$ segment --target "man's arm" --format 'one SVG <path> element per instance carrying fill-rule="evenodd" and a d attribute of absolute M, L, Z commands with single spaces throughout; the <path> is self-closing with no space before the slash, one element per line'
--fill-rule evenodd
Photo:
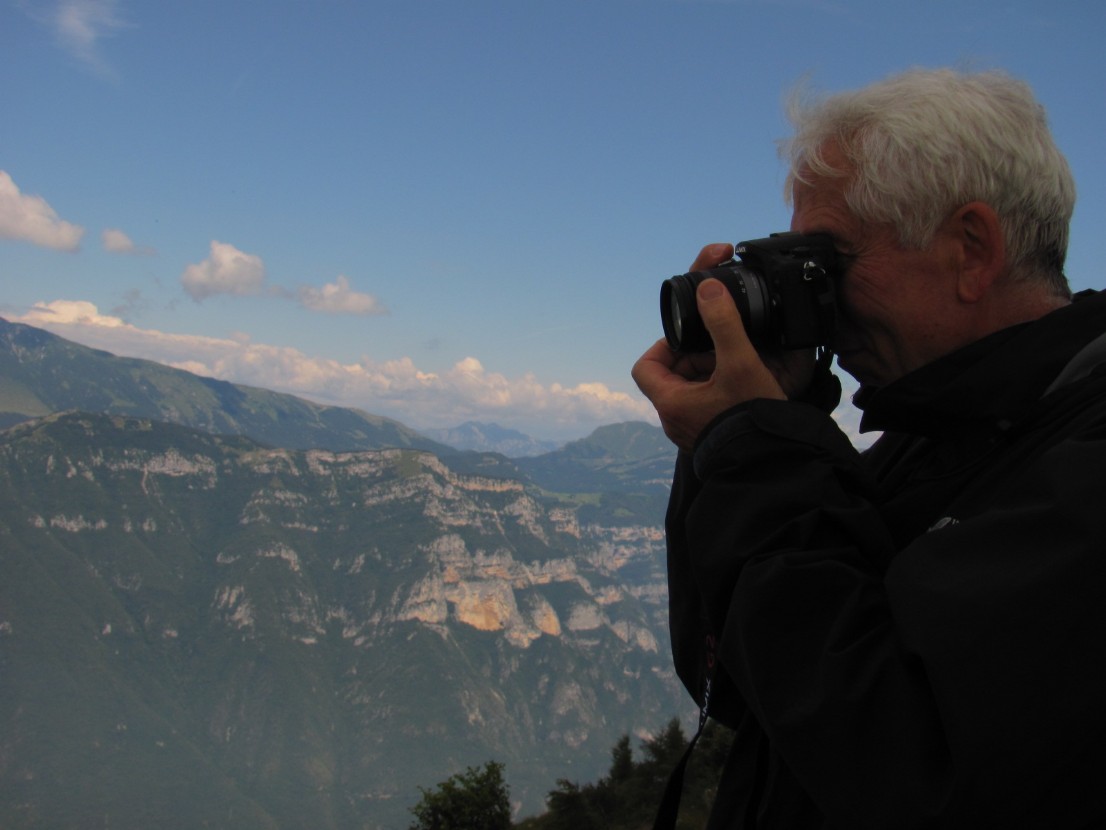
<path fill-rule="evenodd" d="M 721 631 L 720 665 L 788 768 L 834 826 L 866 827 L 963 826 L 1079 826 L 1106 814 L 1106 801 L 1091 781 L 1106 774 L 1101 747 L 1106 735 L 1106 662 L 1099 657 L 1106 632 L 1106 512 L 1086 491 L 1106 464 L 1106 439 L 1097 430 L 1027 458 L 1014 452 L 1009 467 L 993 469 L 955 509 L 959 522 L 923 535 L 898 552 L 881 515 L 879 493 L 829 418 L 807 406 L 759 400 L 711 429 L 694 455 L 698 488 L 680 529 L 691 557 L 687 567 L 711 625 Z"/>

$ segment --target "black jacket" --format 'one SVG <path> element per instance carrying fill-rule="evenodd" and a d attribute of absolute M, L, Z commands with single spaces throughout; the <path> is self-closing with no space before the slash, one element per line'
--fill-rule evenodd
<path fill-rule="evenodd" d="M 921 369 L 863 400 L 864 426 L 885 432 L 871 449 L 859 455 L 827 414 L 806 404 L 760 400 L 741 406 L 714 423 L 692 454 L 680 454 L 667 520 L 671 627 L 676 671 L 701 704 L 708 637 L 717 642 L 717 663 L 709 714 L 739 731 L 719 789 L 711 827 L 744 828 L 1080 827 L 1106 825 L 1106 370 L 1106 351 L 1091 343 L 1106 331 L 1106 295 L 1093 294 L 1032 323 L 1006 329 Z M 1070 375 L 1048 390 L 1070 363 Z"/>

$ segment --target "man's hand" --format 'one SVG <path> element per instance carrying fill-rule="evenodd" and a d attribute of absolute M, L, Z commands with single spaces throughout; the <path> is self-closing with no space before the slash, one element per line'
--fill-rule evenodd
<path fill-rule="evenodd" d="M 793 391 L 802 391 L 809 384 L 813 369 L 813 352 L 776 354 L 768 358 L 772 370 L 750 342 L 733 298 L 721 282 L 709 278 L 698 286 L 696 297 L 699 313 L 716 346 L 713 354 L 681 354 L 673 351 L 663 339 L 654 344 L 633 366 L 632 377 L 656 408 L 666 434 L 680 448 L 690 450 L 705 427 L 719 414 L 743 402 L 757 398 L 787 399 L 783 383 Z M 723 243 L 704 247 L 690 270 L 703 270 L 727 261 L 733 254 L 733 247 Z"/>

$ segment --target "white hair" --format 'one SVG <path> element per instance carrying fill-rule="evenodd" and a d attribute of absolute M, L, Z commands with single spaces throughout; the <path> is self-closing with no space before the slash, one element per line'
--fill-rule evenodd
<path fill-rule="evenodd" d="M 785 195 L 791 203 L 795 181 L 808 181 L 810 176 L 852 176 L 844 194 L 849 207 L 861 221 L 892 224 L 903 246 L 920 249 L 929 245 L 942 221 L 970 201 L 984 201 L 996 211 L 1004 234 L 1008 264 L 1015 279 L 1041 281 L 1060 296 L 1070 294 L 1063 271 L 1076 188 L 1068 165 L 1052 139 L 1044 110 L 1026 84 L 998 71 L 967 75 L 950 70 L 914 70 L 858 90 L 810 102 L 799 89 L 792 96 L 787 110 L 796 134 L 780 147 L 790 166 Z M 835 146 L 843 153 L 851 169 L 834 169 L 823 155 Z"/>

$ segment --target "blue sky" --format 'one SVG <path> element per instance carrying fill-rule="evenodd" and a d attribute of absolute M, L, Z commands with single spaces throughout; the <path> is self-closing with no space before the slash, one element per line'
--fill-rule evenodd
<path fill-rule="evenodd" d="M 600 424 L 652 417 L 629 377 L 630 365 L 660 333 L 656 294 L 662 279 L 685 270 L 703 243 L 760 237 L 789 225 L 774 142 L 788 133 L 781 101 L 798 81 L 826 91 L 856 87 L 914 65 L 1006 70 L 1033 85 L 1073 168 L 1080 191 L 1067 270 L 1075 288 L 1100 287 L 1097 244 L 1106 225 L 1106 57 L 1106 2 L 1004 0 L 762 0 L 507 0 L 379 2 L 0 0 L 0 314 L 109 351 L 394 417 L 418 428 L 445 427 L 476 418 L 559 440 L 583 436 Z"/>

